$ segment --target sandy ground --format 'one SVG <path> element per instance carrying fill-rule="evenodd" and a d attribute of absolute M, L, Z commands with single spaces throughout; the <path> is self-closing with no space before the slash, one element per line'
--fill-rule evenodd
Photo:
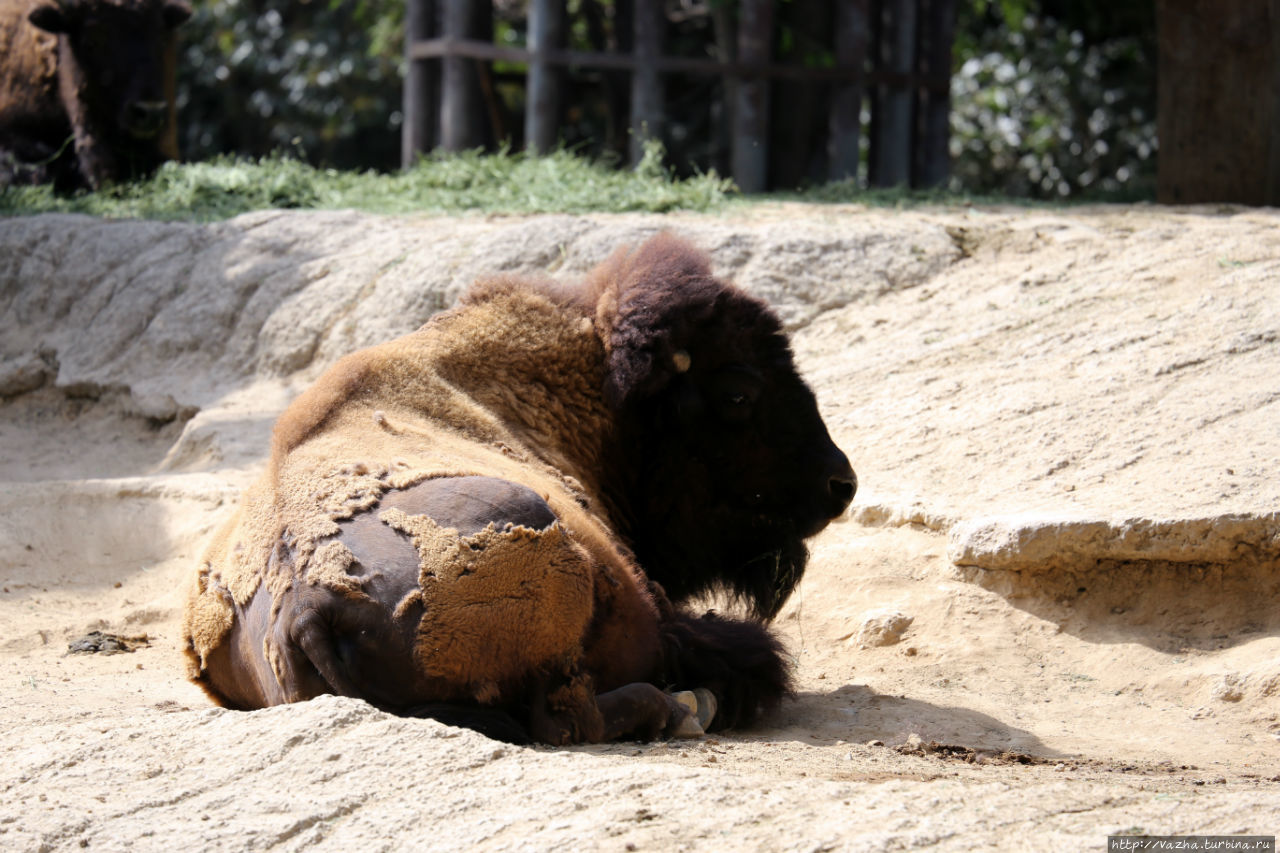
<path fill-rule="evenodd" d="M 0 849 L 729 850 L 1102 849 L 1109 834 L 1277 834 L 1280 811 L 1280 214 L 1271 211 L 1115 207 L 1066 211 L 775 206 L 729 217 L 662 216 L 392 219 L 347 213 L 257 213 L 208 227 L 50 216 L 0 222 Z M 428 721 L 398 719 L 337 697 L 247 714 L 217 709 L 184 680 L 176 645 L 182 586 L 208 535 L 262 464 L 272 418 L 317 372 L 345 351 L 413 329 L 482 272 L 520 270 L 575 276 L 616 246 L 663 228 L 673 228 L 711 251 L 718 270 L 774 302 L 792 329 L 798 360 L 862 483 L 852 512 L 815 540 L 809 574 L 777 622 L 794 656 L 800 691 L 765 727 L 692 741 L 553 749 L 510 747 Z M 69 652 L 69 645 L 96 630 L 132 639 L 128 653 Z"/>

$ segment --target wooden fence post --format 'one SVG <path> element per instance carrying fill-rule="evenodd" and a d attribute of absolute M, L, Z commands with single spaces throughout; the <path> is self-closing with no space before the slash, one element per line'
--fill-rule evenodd
<path fill-rule="evenodd" d="M 435 15 L 435 0 L 406 0 L 405 49 L 407 68 L 402 101 L 402 143 L 401 164 L 403 168 L 411 168 L 419 152 L 432 148 L 433 102 L 433 77 L 437 76 L 430 61 L 412 58 L 412 44 L 431 37 Z"/>
<path fill-rule="evenodd" d="M 1158 49 L 1157 123 L 1159 146 L 1157 165 L 1157 202 L 1182 204 L 1217 202 L 1280 205 L 1280 90 L 1272 87 L 1280 80 L 1280 3 L 1255 0 L 1159 0 L 1156 5 Z"/>
<path fill-rule="evenodd" d="M 879 69 L 892 75 L 892 79 L 878 85 L 872 120 L 872 165 L 869 184 L 874 187 L 907 186 L 910 182 L 914 95 L 910 87 L 909 78 L 914 66 L 917 16 L 915 0 L 883 0 L 880 24 L 880 49 L 876 58 Z"/>
<path fill-rule="evenodd" d="M 739 80 L 734 117 L 732 176 L 739 189 L 745 193 L 762 192 L 767 186 L 769 107 L 769 78 L 753 77 Z M 770 63 L 773 28 L 773 0 L 741 0 L 739 7 L 738 38 L 738 61 L 746 65 Z"/>
<path fill-rule="evenodd" d="M 561 49 L 564 45 L 565 0 L 531 0 L 529 11 L 528 45 L 532 55 L 528 67 L 526 95 L 525 132 L 525 148 L 531 153 L 546 154 L 556 146 L 559 123 L 562 73 L 546 61 L 546 51 Z"/>
<path fill-rule="evenodd" d="M 629 146 L 632 164 L 642 160 L 645 140 L 663 137 L 665 114 L 663 79 L 668 74 L 719 75 L 727 84 L 718 119 L 714 103 L 710 113 L 729 152 L 728 171 L 743 193 L 764 192 L 771 183 L 794 184 L 823 171 L 833 180 L 858 179 L 862 134 L 870 141 L 869 186 L 934 185 L 946 182 L 949 170 L 949 70 L 957 0 L 798 0 L 777 18 L 775 0 L 742 0 L 712 9 L 719 57 L 664 55 L 663 44 L 667 21 L 664 0 L 614 0 L 616 52 L 603 52 L 604 36 L 593 37 L 594 52 L 566 49 L 567 0 L 529 0 L 529 48 L 493 44 L 493 5 L 475 0 L 407 0 L 406 55 L 410 68 L 405 90 L 402 160 L 406 166 L 432 143 L 452 152 L 506 140 L 506 111 L 491 62 L 527 63 L 525 132 L 526 150 L 545 153 L 557 143 L 566 66 L 600 70 L 607 81 L 630 74 Z M 779 20 L 792 30 L 794 45 L 781 63 L 773 59 L 774 26 Z M 832 45 L 836 67 L 814 67 L 810 48 Z M 826 151 L 817 150 L 824 117 L 815 101 L 828 93 Z M 872 128 L 861 130 L 862 104 L 867 92 L 872 92 Z M 1280 185 L 1280 147 L 1268 163 L 1270 182 Z M 718 162 L 726 148 L 716 148 L 712 155 Z M 731 21 L 728 8 L 737 9 L 737 22 Z M 771 144 L 784 160 L 770 157 Z M 1160 0 L 1166 4 L 1202 0 Z M 1280 79 L 1279 59 L 1273 72 Z M 1279 10 L 1280 0 L 1267 0 Z"/>
<path fill-rule="evenodd" d="M 480 95 L 477 77 L 472 66 L 473 60 L 457 54 L 446 54 L 443 59 L 440 105 L 440 147 L 448 151 L 461 151 L 481 144 L 477 129 L 480 113 Z M 471 34 L 471 12 L 474 4 L 469 0 L 443 0 L 442 34 L 446 41 L 467 39 Z"/>
<path fill-rule="evenodd" d="M 956 15 L 955 0 L 923 0 L 924 12 L 922 16 L 919 54 L 916 69 L 920 75 L 917 134 L 914 147 L 915 161 L 912 173 L 912 186 L 920 188 L 940 187 L 946 183 L 950 174 L 950 95 L 949 84 Z M 940 90 L 934 87 L 934 82 L 948 80 L 948 88 Z"/>
<path fill-rule="evenodd" d="M 722 88 L 721 98 L 712 100 L 711 109 L 712 160 L 709 165 L 719 174 L 731 176 L 734 123 L 733 119 L 738 79 L 731 73 L 719 74 Z M 712 3 L 711 8 L 716 59 L 722 63 L 735 63 L 737 58 L 736 49 L 737 43 L 734 10 L 726 3 Z"/>
<path fill-rule="evenodd" d="M 664 105 L 662 82 L 657 70 L 655 60 L 661 55 L 665 21 L 664 4 L 658 0 L 637 0 L 634 5 L 633 27 L 634 31 L 633 53 L 638 65 L 632 73 L 631 86 L 630 125 L 631 130 L 630 157 L 633 166 L 643 157 L 644 142 L 651 138 L 661 139 L 663 131 Z"/>
<path fill-rule="evenodd" d="M 829 180 L 856 179 L 859 171 L 861 114 L 868 33 L 868 0 L 844 0 L 836 3 L 834 43 L 834 57 L 836 66 L 852 68 L 849 78 L 833 83 L 830 107 L 829 132 Z"/>

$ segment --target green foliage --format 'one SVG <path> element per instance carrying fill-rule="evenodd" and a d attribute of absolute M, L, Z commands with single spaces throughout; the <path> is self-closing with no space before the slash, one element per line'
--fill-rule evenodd
<path fill-rule="evenodd" d="M 1014 30 L 1021 29 L 1026 16 L 1036 0 L 973 0 L 973 13 L 978 18 L 983 18 L 991 14 L 997 13 Z"/>
<path fill-rule="evenodd" d="M 1046 0 L 1005 0 L 1002 14 L 964 18 L 956 47 L 957 69 L 952 79 L 952 188 L 968 192 L 1030 198 L 1148 198 L 1154 195 L 1156 141 L 1154 24 L 1151 19 L 1112 18 L 1094 6 L 1068 8 L 1081 29 L 1035 13 L 1051 4 Z"/>
<path fill-rule="evenodd" d="M 1039 199 L 1152 197 L 1155 168 L 1154 4 L 1116 3 L 1112 0 L 972 0 L 960 3 L 952 94 L 952 192 Z M 270 187 L 231 187 L 233 175 L 268 166 L 278 180 L 299 161 L 332 168 L 394 170 L 399 164 L 403 54 L 404 0 L 194 0 L 195 14 L 183 30 L 178 90 L 182 155 L 189 162 L 236 154 L 241 160 L 213 159 L 207 172 L 179 170 L 165 178 L 191 184 L 192 210 L 241 210 L 261 206 Z M 728 135 L 717 130 L 724 93 L 719 78 L 687 77 L 668 87 L 667 160 L 684 174 L 728 165 Z M 626 150 L 625 87 L 614 74 L 575 77 L 562 138 L 576 151 L 621 161 Z M 825 20 L 835 1 L 778 4 L 778 59 L 823 67 L 833 62 Z M 774 175 L 781 185 L 800 185 L 826 171 L 805 168 L 824 130 L 787 116 L 799 100 L 794 88 L 775 93 L 775 150 L 795 151 L 793 173 Z M 574 49 L 606 49 L 620 41 L 613 0 L 569 0 L 570 42 Z M 736 0 L 709 0 L 679 26 L 670 26 L 668 52 L 699 56 L 715 39 L 710 11 L 731 8 Z M 523 45 L 525 4 L 504 0 L 494 13 L 495 36 L 501 44 Z M 493 86 L 503 106 L 507 130 L 519 145 L 523 87 L 497 73 Z M 290 184 L 277 190 L 281 204 L 317 205 Z M 513 185 L 509 199 L 487 189 L 477 204 L 515 204 L 521 191 Z M 316 171 L 298 184 L 329 187 L 338 179 Z M 609 170 L 593 166 L 581 186 L 599 186 Z M 461 169 L 463 158 L 427 158 L 437 168 Z M 149 183 L 130 204 L 147 207 L 143 197 L 160 189 Z M 511 171 L 516 157 L 501 153 L 492 161 Z M 405 201 L 440 209 L 434 195 Z M 850 188 L 839 184 L 827 194 L 846 200 Z M 715 179 L 696 176 L 682 194 Z M 102 196 L 124 205 L 119 189 Z M 175 205 L 172 212 L 140 215 L 185 216 Z M 577 198 L 576 188 L 565 188 L 565 200 Z M 388 176 L 388 182 L 409 182 L 409 176 Z"/>
<path fill-rule="evenodd" d="M 166 164 L 149 180 L 69 197 L 57 197 L 49 187 L 12 187 L 0 190 L 0 215 L 22 215 L 49 212 L 77 212 L 109 217 L 212 221 L 259 209 L 284 208 L 332 209 L 351 208 L 383 213 L 566 213 L 687 210 L 706 211 L 720 207 L 733 190 L 732 183 L 713 174 L 678 180 L 664 167 L 661 145 L 651 142 L 635 171 L 622 171 L 589 162 L 563 150 L 538 158 L 503 151 L 491 156 L 472 151 L 454 155 L 434 154 L 422 158 L 411 170 L 390 174 L 348 172 L 317 168 L 290 157 L 275 154 L 256 161 L 223 156 L 198 164 Z"/>
<path fill-rule="evenodd" d="M 285 149 L 310 162 L 345 168 L 392 168 L 398 165 L 402 67 L 403 0 L 290 0 L 282 3 L 265 0 L 206 0 L 194 3 L 194 16 L 182 29 L 178 84 L 180 147 L 185 160 L 202 160 L 221 153 L 257 158 Z"/>

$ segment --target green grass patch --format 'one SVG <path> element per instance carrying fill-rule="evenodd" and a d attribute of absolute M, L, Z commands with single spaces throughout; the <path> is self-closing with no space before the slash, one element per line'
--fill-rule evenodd
<path fill-rule="evenodd" d="M 663 149 L 655 142 L 633 170 L 620 170 L 561 151 L 540 158 L 505 151 L 490 155 L 473 152 L 425 155 L 413 168 L 393 174 L 345 172 L 317 168 L 280 154 L 255 161 L 227 157 L 191 164 L 167 163 L 149 180 L 117 185 L 92 193 L 58 196 L 48 187 L 11 187 L 0 190 L 0 215 L 26 215 L 51 212 L 73 212 L 113 218 L 212 221 L 259 209 L 356 209 L 380 213 L 546 213 L 708 211 L 719 208 L 735 190 L 731 181 L 709 174 L 678 180 L 662 165 Z"/>
<path fill-rule="evenodd" d="M 262 209 L 351 209 L 388 214 L 501 214 L 686 211 L 716 213 L 761 203 L 854 204 L 880 208 L 1008 204 L 1036 207 L 1050 205 L 1025 199 L 981 197 L 944 190 L 868 189 L 849 179 L 795 191 L 741 196 L 732 181 L 711 173 L 680 179 L 664 166 L 662 144 L 650 142 L 641 161 L 634 169 L 618 169 L 560 150 L 542 157 L 506 152 L 433 153 L 422 157 L 413 168 L 397 173 L 353 172 L 314 167 L 284 154 L 255 161 L 227 156 L 193 164 L 167 163 L 150 179 L 67 196 L 56 195 L 49 186 L 0 188 L 0 217 L 56 212 L 79 213 L 109 218 L 215 221 Z M 1053 206 L 1085 201 L 1074 199 Z"/>

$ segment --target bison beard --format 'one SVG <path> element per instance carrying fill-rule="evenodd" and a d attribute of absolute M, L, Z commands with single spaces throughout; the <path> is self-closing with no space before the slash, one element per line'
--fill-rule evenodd
<path fill-rule="evenodd" d="M 716 700 L 711 729 L 748 725 L 788 693 L 790 676 L 781 645 L 767 627 L 799 580 L 807 558 L 804 541 L 845 510 L 857 485 L 847 459 L 830 441 L 811 393 L 796 373 L 781 325 L 766 305 L 711 275 L 705 256 L 664 234 L 633 250 L 622 249 L 577 287 L 505 277 L 476 284 L 458 308 L 437 316 L 418 332 L 342 359 L 282 415 L 276 427 L 269 468 L 213 543 L 194 578 L 183 623 L 190 674 L 218 703 L 245 710 L 333 693 L 361 697 L 386 710 L 463 725 L 504 740 L 560 743 L 697 734 L 703 729 L 668 691 L 706 688 Z M 690 612 L 689 599 L 711 590 L 738 597 L 754 615 L 746 619 Z"/>

